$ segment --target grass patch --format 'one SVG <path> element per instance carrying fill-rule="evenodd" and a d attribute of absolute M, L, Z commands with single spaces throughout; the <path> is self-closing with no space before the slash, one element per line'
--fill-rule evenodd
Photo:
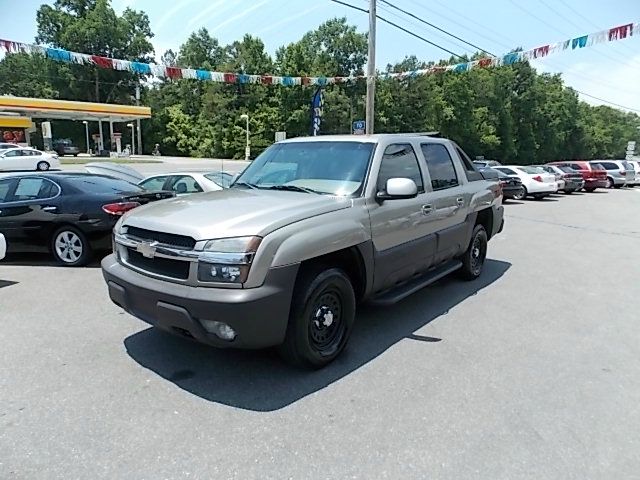
<path fill-rule="evenodd" d="M 59 159 L 62 165 L 70 165 L 85 164 L 93 162 L 104 162 L 122 164 L 142 164 L 161 163 L 160 161 L 147 159 L 116 158 L 102 157 L 60 157 Z"/>

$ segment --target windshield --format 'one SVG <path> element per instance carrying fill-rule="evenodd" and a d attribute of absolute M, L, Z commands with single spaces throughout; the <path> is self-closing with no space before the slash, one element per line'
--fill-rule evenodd
<path fill-rule="evenodd" d="M 235 188 L 248 185 L 259 188 L 287 189 L 297 190 L 306 189 L 319 193 L 345 196 L 359 194 L 362 188 L 370 160 L 376 144 L 350 141 L 313 141 L 276 144 L 264 151 L 241 175 L 231 187 Z"/>
<path fill-rule="evenodd" d="M 106 193 L 137 192 L 145 190 L 141 187 L 125 181 L 104 176 L 94 176 L 66 177 L 73 182 L 74 186 L 83 192 L 88 193 L 94 193 L 101 194 Z"/>
<path fill-rule="evenodd" d="M 527 174 L 532 174 L 547 173 L 543 168 L 539 167 L 528 166 L 524 166 L 519 168 Z"/>
<path fill-rule="evenodd" d="M 212 181 L 218 185 L 224 188 L 228 188 L 233 180 L 233 175 L 226 173 L 219 172 L 221 173 L 213 173 L 205 174 L 204 177 Z"/>

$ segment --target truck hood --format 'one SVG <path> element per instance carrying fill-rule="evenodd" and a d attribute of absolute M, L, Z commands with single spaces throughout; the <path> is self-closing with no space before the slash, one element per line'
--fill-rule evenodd
<path fill-rule="evenodd" d="M 351 198 L 296 192 L 259 190 L 248 190 L 234 188 L 218 191 L 191 195 L 153 203 L 130 211 L 123 219 L 123 224 L 155 231 L 190 236 L 197 241 L 209 239 L 255 235 L 262 236 L 292 223 L 311 217 L 350 207 L 352 203 Z"/>

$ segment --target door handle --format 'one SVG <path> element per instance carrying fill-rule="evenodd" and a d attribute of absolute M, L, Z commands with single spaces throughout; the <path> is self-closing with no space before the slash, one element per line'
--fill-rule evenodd
<path fill-rule="evenodd" d="M 422 214 L 425 215 L 426 215 L 430 214 L 433 210 L 433 209 L 432 205 L 428 204 L 424 204 L 426 205 L 422 205 L 421 210 Z"/>
<path fill-rule="evenodd" d="M 53 212 L 57 210 L 57 207 L 55 206 L 44 206 L 46 207 L 42 207 L 42 210 L 46 212 Z"/>
<path fill-rule="evenodd" d="M 460 197 L 459 196 L 456 200 L 456 203 L 458 207 L 460 207 L 464 206 L 464 198 Z"/>

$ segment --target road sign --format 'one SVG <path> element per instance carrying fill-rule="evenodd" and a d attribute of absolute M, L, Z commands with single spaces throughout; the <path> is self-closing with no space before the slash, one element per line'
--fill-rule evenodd
<path fill-rule="evenodd" d="M 358 120 L 353 122 L 352 127 L 352 133 L 357 135 L 361 135 L 365 134 L 366 124 L 367 123 L 363 120 Z"/>
<path fill-rule="evenodd" d="M 275 132 L 275 141 L 277 142 L 282 141 L 286 139 L 286 132 L 284 131 L 279 131 Z"/>
<path fill-rule="evenodd" d="M 635 151 L 636 143 L 635 141 L 629 141 L 627 145 L 626 154 L 625 160 L 632 160 L 634 156 Z"/>
<path fill-rule="evenodd" d="M 41 127 L 42 133 L 42 137 L 46 139 L 51 139 L 52 137 L 51 123 L 49 122 L 42 122 Z"/>

